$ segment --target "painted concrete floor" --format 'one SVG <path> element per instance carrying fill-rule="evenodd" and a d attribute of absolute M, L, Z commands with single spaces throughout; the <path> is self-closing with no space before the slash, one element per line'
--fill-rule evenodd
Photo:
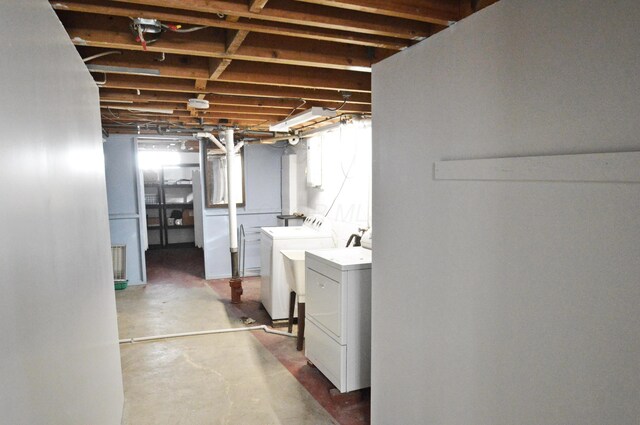
<path fill-rule="evenodd" d="M 201 424 L 368 424 L 368 393 L 336 395 L 330 383 L 314 368 L 307 365 L 303 353 L 295 351 L 295 338 L 266 334 L 259 331 L 189 337 L 120 345 L 125 393 L 124 425 Z M 116 294 L 120 339 L 126 338 L 246 326 L 240 318 L 250 316 L 260 324 L 268 322 L 268 316 L 259 303 L 259 278 L 246 279 L 242 305 L 230 305 L 227 281 L 204 281 L 200 250 L 159 250 L 148 254 L 148 285 L 132 286 Z"/>

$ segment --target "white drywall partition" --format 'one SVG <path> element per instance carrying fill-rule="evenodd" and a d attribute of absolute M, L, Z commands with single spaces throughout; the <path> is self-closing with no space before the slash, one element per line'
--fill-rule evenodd
<path fill-rule="evenodd" d="M 0 422 L 4 424 L 115 425 L 121 422 L 123 396 L 109 236 L 109 229 L 99 111 L 98 89 L 47 0 L 3 1 L 0 10 L 0 124 L 3 134 L 0 140 L 0 175 L 3 183 L 0 194 L 3 213 L 0 226 Z"/>
<path fill-rule="evenodd" d="M 640 39 L 638 32 L 640 5 L 632 0 L 602 2 L 503 0 L 373 67 L 374 154 L 373 215 L 374 232 L 372 315 L 372 424 L 482 425 L 551 425 L 638 425 L 640 407 L 640 184 L 578 181 L 532 181 L 434 180 L 434 164 L 440 161 L 640 151 Z"/>

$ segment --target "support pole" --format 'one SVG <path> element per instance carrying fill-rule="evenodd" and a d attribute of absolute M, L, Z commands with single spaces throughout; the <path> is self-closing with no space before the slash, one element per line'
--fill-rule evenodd
<path fill-rule="evenodd" d="M 234 144 L 234 129 L 225 129 L 225 143 L 227 163 L 227 195 L 229 218 L 229 227 L 230 249 L 232 277 L 229 282 L 231 289 L 231 303 L 236 304 L 241 303 L 241 296 L 243 292 L 242 285 L 242 280 L 239 275 L 238 242 L 237 231 L 236 195 L 234 190 L 235 184 L 235 158 L 236 150 Z"/>

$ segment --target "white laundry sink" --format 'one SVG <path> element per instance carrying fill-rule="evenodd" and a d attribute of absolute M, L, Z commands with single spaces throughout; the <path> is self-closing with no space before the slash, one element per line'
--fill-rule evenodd
<path fill-rule="evenodd" d="M 286 277 L 289 287 L 296 293 L 299 303 L 305 303 L 305 250 L 280 250 L 284 258 Z"/>

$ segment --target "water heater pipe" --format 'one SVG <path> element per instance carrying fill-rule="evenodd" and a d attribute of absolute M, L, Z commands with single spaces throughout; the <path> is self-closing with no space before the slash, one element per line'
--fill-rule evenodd
<path fill-rule="evenodd" d="M 231 304 L 237 304 L 241 302 L 241 296 L 243 292 L 242 285 L 242 280 L 239 274 L 239 261 L 238 246 L 237 223 L 236 198 L 235 187 L 235 156 L 237 152 L 243 145 L 243 143 L 238 144 L 238 146 L 234 145 L 234 129 L 225 129 L 225 141 L 227 160 L 227 199 L 229 215 L 229 233 L 232 277 L 229 283 L 231 290 Z"/>
<path fill-rule="evenodd" d="M 214 144 L 224 152 L 226 152 L 225 146 L 212 134 L 208 132 L 199 132 L 195 134 L 196 139 L 197 138 L 203 138 L 211 140 Z"/>
<path fill-rule="evenodd" d="M 241 296 L 243 292 L 242 285 L 242 281 L 239 275 L 238 241 L 237 232 L 237 219 L 235 185 L 235 155 L 244 144 L 242 142 L 235 146 L 234 143 L 234 129 L 226 129 L 224 133 L 224 145 L 216 138 L 211 133 L 203 132 L 196 133 L 196 137 L 209 139 L 226 154 L 227 170 L 227 198 L 229 221 L 229 234 L 231 263 L 232 277 L 229 282 L 231 289 L 231 303 L 236 304 L 241 302 Z"/>
<path fill-rule="evenodd" d="M 231 253 L 237 253 L 238 249 L 237 228 L 236 198 L 234 188 L 234 178 L 235 158 L 234 133 L 233 129 L 226 129 L 224 141 L 225 141 L 227 164 L 227 199 L 229 215 L 229 225 L 230 247 Z M 237 277 L 234 272 L 231 276 Z"/>

